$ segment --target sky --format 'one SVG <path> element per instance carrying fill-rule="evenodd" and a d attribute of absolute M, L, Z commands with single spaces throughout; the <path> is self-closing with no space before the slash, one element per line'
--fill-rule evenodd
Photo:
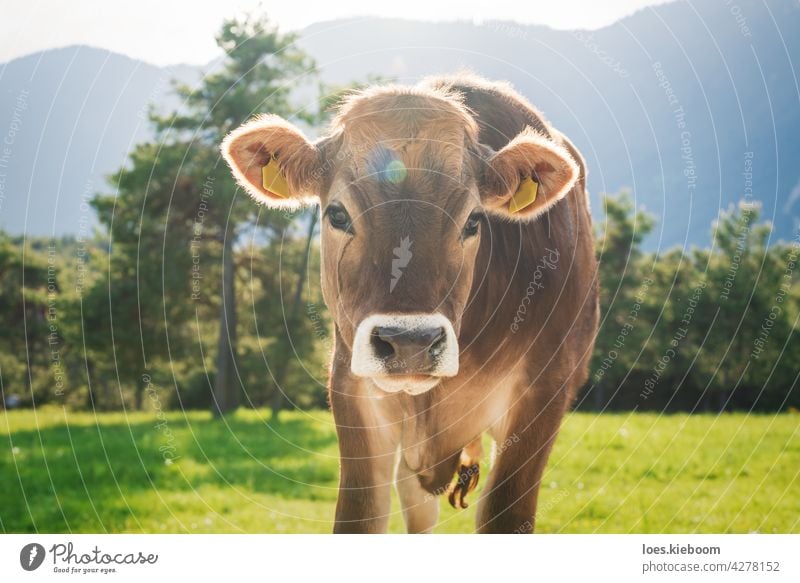
<path fill-rule="evenodd" d="M 528 24 L 541 24 L 561 29 L 598 29 L 647 6 L 662 3 L 666 0 L 459 0 L 331 0 L 139 0 L 128 2 L 113 0 L 0 0 L 0 62 L 49 48 L 83 44 L 107 49 L 158 65 L 183 63 L 204 64 L 219 54 L 212 38 L 224 18 L 255 10 L 262 10 L 285 31 L 301 29 L 311 23 L 349 17 L 376 16 L 436 21 L 459 20 L 482 22 L 489 20 L 514 20 Z"/>

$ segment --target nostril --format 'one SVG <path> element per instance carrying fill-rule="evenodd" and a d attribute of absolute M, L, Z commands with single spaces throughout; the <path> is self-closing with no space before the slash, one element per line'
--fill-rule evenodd
<path fill-rule="evenodd" d="M 423 369 L 436 361 L 445 350 L 447 340 L 445 327 L 427 327 L 423 328 L 384 326 L 375 326 L 370 335 L 370 341 L 374 357 L 387 363 L 396 359 L 405 367 Z"/>
<path fill-rule="evenodd" d="M 436 357 L 442 353 L 445 347 L 446 341 L 446 334 L 445 330 L 442 326 L 438 331 L 438 334 L 436 334 L 428 350 L 428 354 L 432 357 Z"/>
<path fill-rule="evenodd" d="M 370 341 L 373 347 L 375 355 L 379 358 L 384 360 L 392 357 L 395 353 L 395 347 L 390 343 L 382 338 L 382 332 L 380 328 L 376 328 L 371 332 Z"/>

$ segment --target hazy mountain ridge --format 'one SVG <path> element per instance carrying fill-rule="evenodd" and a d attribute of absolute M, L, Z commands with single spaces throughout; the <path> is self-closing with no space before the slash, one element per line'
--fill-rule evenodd
<path fill-rule="evenodd" d="M 542 110 L 552 123 L 571 137 L 586 156 L 590 171 L 589 182 L 595 210 L 599 211 L 599 193 L 631 187 L 638 201 L 663 220 L 650 246 L 708 242 L 708 227 L 720 208 L 747 195 L 748 182 L 743 173 L 752 166 L 752 198 L 763 201 L 765 218 L 774 218 L 778 237 L 791 238 L 798 208 L 800 169 L 795 163 L 800 153 L 800 104 L 792 58 L 800 53 L 800 7 L 787 0 L 766 5 L 752 0 L 729 4 L 707 0 L 690 4 L 681 2 L 644 10 L 609 27 L 593 32 L 570 32 L 506 22 L 488 22 L 480 25 L 372 19 L 352 19 L 314 25 L 304 30 L 299 43 L 315 57 L 326 81 L 345 82 L 376 73 L 410 83 L 423 76 L 467 68 L 491 78 L 508 80 Z M 167 107 L 170 76 L 191 79 L 201 68 L 160 68 L 97 49 L 74 47 L 23 57 L 0 67 L 0 141 L 12 123 L 15 106 L 24 90 L 26 103 L 11 150 L 13 163 L 0 192 L 0 226 L 11 231 L 41 234 L 76 232 L 83 215 L 80 204 L 82 193 L 106 188 L 102 177 L 123 164 L 130 146 L 150 136 L 145 114 L 148 102 Z"/>
<path fill-rule="evenodd" d="M 480 25 L 380 21 L 321 24 L 308 28 L 303 41 L 328 76 L 341 82 L 352 71 L 377 70 L 410 82 L 425 74 L 451 72 L 463 66 L 489 77 L 508 80 L 574 140 L 585 156 L 590 169 L 589 184 L 596 210 L 599 193 L 631 187 L 638 201 L 661 218 L 658 232 L 650 240 L 651 246 L 667 247 L 681 242 L 707 242 L 710 223 L 721 209 L 747 195 L 746 167 L 752 165 L 753 198 L 763 201 L 765 218 L 774 218 L 778 237 L 791 237 L 798 208 L 789 194 L 800 181 L 800 169 L 793 164 L 800 153 L 800 103 L 790 56 L 800 55 L 800 8 L 786 0 L 770 4 L 771 15 L 759 2 L 751 1 L 729 6 L 719 2 L 674 3 L 642 11 L 602 30 L 566 32 L 505 22 L 491 22 Z"/>
<path fill-rule="evenodd" d="M 179 104 L 170 94 L 171 79 L 192 80 L 198 73 L 197 69 L 185 66 L 160 68 L 105 50 L 80 46 L 73 46 L 41 52 L 17 59 L 0 67 L 0 132 L 13 143 L 8 144 L 10 164 L 6 170 L 5 197 L 0 208 L 0 226 L 14 233 L 26 232 L 39 235 L 75 233 L 93 217 L 84 202 L 97 191 L 109 189 L 104 178 L 126 162 L 127 153 L 135 144 L 153 136 L 147 121 L 148 104 L 168 102 L 173 107 Z"/>

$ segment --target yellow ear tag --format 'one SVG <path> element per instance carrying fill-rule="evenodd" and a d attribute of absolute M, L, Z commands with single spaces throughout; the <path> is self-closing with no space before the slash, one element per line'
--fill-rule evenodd
<path fill-rule="evenodd" d="M 262 167 L 262 184 L 263 188 L 273 194 L 282 198 L 290 198 L 289 186 L 276 160 L 273 156 L 267 165 Z"/>
<path fill-rule="evenodd" d="M 522 180 L 518 189 L 509 202 L 509 212 L 514 213 L 518 212 L 533 204 L 537 196 L 539 184 L 530 177 L 527 177 Z"/>

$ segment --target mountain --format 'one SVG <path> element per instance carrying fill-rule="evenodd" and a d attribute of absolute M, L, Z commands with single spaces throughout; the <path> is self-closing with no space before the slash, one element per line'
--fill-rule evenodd
<path fill-rule="evenodd" d="M 109 190 L 105 177 L 126 163 L 127 154 L 135 144 L 152 137 L 147 118 L 149 104 L 156 103 L 174 108 L 180 104 L 170 94 L 171 78 L 190 83 L 199 77 L 197 68 L 182 66 L 160 68 L 104 50 L 81 46 L 38 52 L 0 66 L 0 227 L 12 233 L 27 233 L 33 235 L 88 234 L 96 221 L 92 210 L 85 204 L 95 193 Z"/>
<path fill-rule="evenodd" d="M 638 202 L 659 217 L 659 227 L 647 243 L 652 248 L 666 248 L 677 244 L 709 242 L 709 226 L 720 210 L 743 197 L 763 202 L 763 216 L 774 221 L 777 237 L 792 238 L 800 210 L 800 96 L 794 62 L 800 54 L 800 6 L 788 0 L 766 3 L 744 0 L 735 3 L 705 0 L 668 4 L 644 10 L 599 31 L 560 31 L 508 22 L 487 22 L 482 25 L 353 20 L 319 24 L 306 29 L 302 41 L 329 79 L 340 82 L 376 71 L 410 83 L 425 75 L 467 68 L 488 77 L 508 80 L 576 143 L 587 159 L 593 206 L 598 215 L 600 193 L 630 188 Z"/>
<path fill-rule="evenodd" d="M 555 126 L 570 136 L 587 158 L 592 205 L 599 217 L 600 194 L 629 187 L 639 204 L 659 216 L 659 227 L 647 242 L 650 248 L 709 243 L 709 226 L 720 210 L 743 197 L 763 202 L 763 216 L 775 222 L 775 237 L 793 238 L 800 211 L 800 91 L 793 60 L 800 54 L 800 7 L 792 0 L 719 2 L 715 0 L 695 0 L 648 8 L 598 31 L 560 31 L 510 22 L 436 23 L 380 19 L 350 19 L 316 24 L 303 31 L 299 42 L 315 58 L 326 81 L 343 83 L 375 73 L 411 83 L 426 75 L 469 69 L 493 79 L 507 80 L 539 107 Z M 140 114 L 150 101 L 163 107 L 169 76 L 193 77 L 189 68 L 161 69 L 93 48 L 75 47 L 22 58 L 0 67 L 0 132 L 10 126 L 13 107 L 23 89 L 28 91 L 22 125 L 12 149 L 14 165 L 0 185 L 0 227 L 39 234 L 75 232 L 82 215 L 80 202 L 83 192 L 104 188 L 102 177 L 123 163 L 131 144 L 149 135 Z M 306 106 L 310 97 L 299 95 L 298 108 Z"/>

